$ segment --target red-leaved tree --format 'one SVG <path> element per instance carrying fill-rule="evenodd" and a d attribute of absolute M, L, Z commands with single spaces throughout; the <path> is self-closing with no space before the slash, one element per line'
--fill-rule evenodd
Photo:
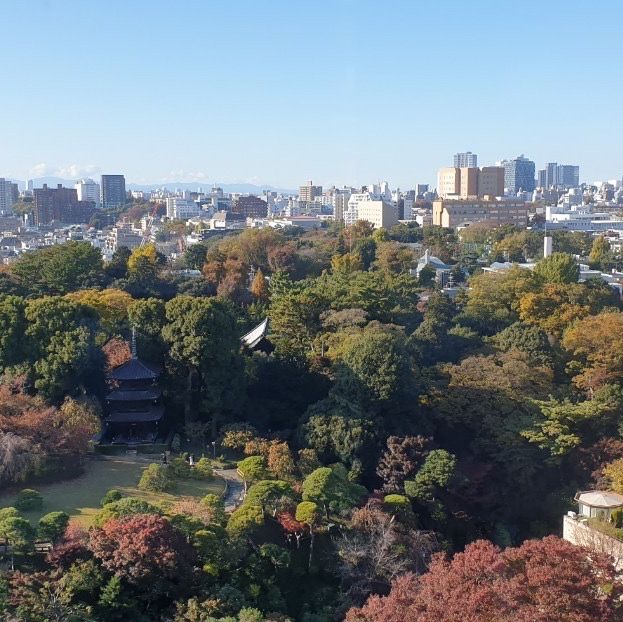
<path fill-rule="evenodd" d="M 193 570 L 194 552 L 181 533 L 165 519 L 157 515 L 137 514 L 107 521 L 101 528 L 92 529 L 89 533 L 89 548 L 105 569 L 129 583 L 155 595 L 174 595 L 185 592 L 189 585 Z"/>
<path fill-rule="evenodd" d="M 502 551 L 490 542 L 477 541 L 449 560 L 440 554 L 435 557 L 427 573 L 419 577 L 407 573 L 393 581 L 390 594 L 386 597 L 372 596 L 363 607 L 350 609 L 346 618 L 347 622 L 531 622 L 579 622 L 606 621 L 615 622 L 623 620 L 623 611 L 620 600 L 623 589 L 610 558 L 590 552 L 553 536 L 527 542 L 518 547 Z"/>

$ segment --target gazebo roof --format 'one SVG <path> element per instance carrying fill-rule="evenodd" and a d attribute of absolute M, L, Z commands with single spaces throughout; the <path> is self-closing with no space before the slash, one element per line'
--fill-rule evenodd
<path fill-rule="evenodd" d="M 582 491 L 576 494 L 575 499 L 578 502 L 591 507 L 607 509 L 612 508 L 623 507 L 623 496 L 617 493 L 605 491 Z"/>

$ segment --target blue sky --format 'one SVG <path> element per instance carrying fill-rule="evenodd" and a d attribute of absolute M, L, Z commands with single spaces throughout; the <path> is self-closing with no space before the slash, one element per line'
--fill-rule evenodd
<path fill-rule="evenodd" d="M 404 1 L 334 0 L 298 1 L 176 0 L 0 0 L 2 11 L 0 113 L 0 176 L 19 178 L 44 174 L 72 177 L 122 171 L 130 181 L 255 182 L 293 188 L 308 178 L 325 185 L 362 184 L 384 179 L 403 188 L 434 181 L 437 167 L 450 164 L 453 152 L 467 150 L 478 152 L 480 165 L 524 153 L 541 167 L 547 161 L 580 164 L 582 181 L 613 178 L 623 175 L 622 139 L 623 53 L 620 44 L 623 4 L 620 0 L 522 0 L 418 0 Z"/>

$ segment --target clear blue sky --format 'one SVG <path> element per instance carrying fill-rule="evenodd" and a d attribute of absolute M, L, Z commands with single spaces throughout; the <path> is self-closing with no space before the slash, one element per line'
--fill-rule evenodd
<path fill-rule="evenodd" d="M 290 1 L 272 0 L 3 0 L 0 42 L 0 175 L 22 179 L 42 173 L 74 177 L 89 172 L 124 172 L 129 181 L 250 181 L 292 188 L 307 179 L 324 184 L 361 184 L 384 179 L 405 189 L 419 182 L 434 182 L 437 167 L 450 164 L 453 152 L 467 150 L 478 152 L 480 165 L 523 153 L 541 166 L 547 161 L 580 164 L 582 181 L 622 176 L 623 52 L 620 45 L 623 16 L 622 0 L 470 0 L 408 0 L 402 1 L 340 0 Z"/>

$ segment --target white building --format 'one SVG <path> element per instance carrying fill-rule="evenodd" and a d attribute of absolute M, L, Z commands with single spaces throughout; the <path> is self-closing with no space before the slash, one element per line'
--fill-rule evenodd
<path fill-rule="evenodd" d="M 177 197 L 171 197 L 166 199 L 166 213 L 167 217 L 176 220 L 186 220 L 201 215 L 202 211 L 199 205 L 195 202 L 188 199 Z"/>
<path fill-rule="evenodd" d="M 100 208 L 100 185 L 91 179 L 81 179 L 75 183 L 75 188 L 77 192 L 78 201 L 93 201 L 96 207 Z"/>

